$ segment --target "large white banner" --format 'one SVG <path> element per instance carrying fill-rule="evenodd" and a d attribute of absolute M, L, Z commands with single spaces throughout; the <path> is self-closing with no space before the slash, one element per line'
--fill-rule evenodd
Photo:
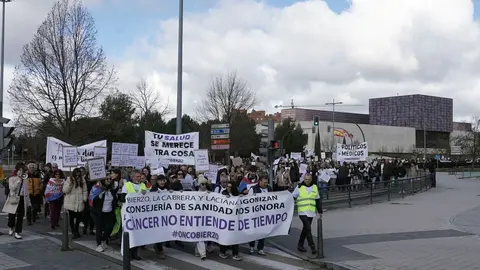
<path fill-rule="evenodd" d="M 63 170 L 69 168 L 64 168 L 62 160 L 63 158 L 63 146 L 71 146 L 71 145 L 56 138 L 52 137 L 48 137 L 47 140 L 46 159 L 46 163 L 57 163 L 59 169 Z M 95 147 L 107 147 L 107 140 L 103 140 L 77 147 L 78 153 L 78 166 L 85 166 L 88 159 L 94 158 Z"/>
<path fill-rule="evenodd" d="M 195 132 L 176 135 L 157 133 L 149 131 L 145 131 L 145 157 L 159 157 L 169 161 L 170 164 L 189 165 L 195 165 L 194 150 L 199 150 L 199 132 Z"/>
<path fill-rule="evenodd" d="M 340 162 L 351 162 L 366 161 L 368 156 L 368 146 L 367 142 L 363 142 L 365 143 L 360 143 L 359 145 L 355 145 L 337 144 L 336 155 L 336 160 Z"/>
<path fill-rule="evenodd" d="M 122 208 L 123 230 L 129 232 L 130 238 L 130 247 L 145 245 L 153 243 L 177 240 L 187 242 L 210 241 L 225 245 L 241 244 L 260 239 L 281 235 L 287 235 L 292 221 L 294 208 L 294 199 L 289 191 L 271 193 L 262 193 L 254 195 L 238 197 L 229 197 L 216 193 L 197 192 L 149 193 L 145 195 L 137 194 L 128 194 L 125 203 Z"/>

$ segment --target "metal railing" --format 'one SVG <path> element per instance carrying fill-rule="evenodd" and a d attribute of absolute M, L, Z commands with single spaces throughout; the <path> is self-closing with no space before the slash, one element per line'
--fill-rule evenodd
<path fill-rule="evenodd" d="M 403 198 L 407 195 L 413 195 L 417 193 L 426 191 L 431 188 L 432 182 L 432 175 L 427 174 L 414 178 L 400 178 L 388 181 L 371 182 L 356 184 L 328 186 L 322 185 L 319 186 L 322 202 L 324 208 L 342 208 L 348 206 L 350 209 L 353 205 L 366 204 L 371 204 L 380 201 L 389 201 L 393 198 Z"/>

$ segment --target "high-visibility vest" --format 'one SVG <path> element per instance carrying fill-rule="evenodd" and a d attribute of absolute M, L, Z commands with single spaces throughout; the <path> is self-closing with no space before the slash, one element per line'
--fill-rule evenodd
<path fill-rule="evenodd" d="M 137 193 L 137 192 L 134 187 L 132 182 L 126 182 L 125 185 L 128 194 L 129 193 Z M 149 190 L 145 184 L 146 183 L 141 183 L 140 186 L 140 188 L 138 192 L 140 192 L 144 190 L 146 191 L 150 191 Z"/>
<path fill-rule="evenodd" d="M 316 213 L 316 199 L 318 195 L 318 189 L 316 185 L 312 185 L 312 190 L 309 194 L 306 187 L 302 185 L 299 189 L 299 195 L 296 201 L 297 203 L 297 209 L 298 213 L 302 213 L 309 212 Z"/>

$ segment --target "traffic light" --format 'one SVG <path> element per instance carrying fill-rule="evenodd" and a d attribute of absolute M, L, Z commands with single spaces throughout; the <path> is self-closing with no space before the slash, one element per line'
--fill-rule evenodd
<path fill-rule="evenodd" d="M 3 149 L 7 149 L 10 148 L 13 143 L 13 138 L 12 140 L 11 134 L 13 133 L 14 129 L 14 127 L 2 127 L 3 131 Z"/>
<path fill-rule="evenodd" d="M 276 150 L 280 149 L 280 146 L 279 141 L 273 140 L 272 142 L 271 140 L 270 147 L 272 150 Z"/>
<path fill-rule="evenodd" d="M 4 124 L 8 124 L 10 121 L 10 119 L 2 117 L 0 119 L 0 124 L 1 134 L 3 134 L 3 138 L 1 139 L 0 146 L 0 150 L 10 148 L 13 143 L 13 138 L 12 140 L 11 136 L 15 128 L 13 127 L 5 127 Z"/>
<path fill-rule="evenodd" d="M 268 152 L 268 143 L 273 140 L 274 140 L 274 132 L 275 132 L 274 128 L 274 124 L 273 120 L 268 120 L 263 122 L 262 121 L 262 126 L 267 128 L 261 130 L 261 134 L 260 153 L 264 154 Z"/>
<path fill-rule="evenodd" d="M 314 118 L 314 126 L 319 126 L 319 118 L 320 117 L 316 116 Z"/>

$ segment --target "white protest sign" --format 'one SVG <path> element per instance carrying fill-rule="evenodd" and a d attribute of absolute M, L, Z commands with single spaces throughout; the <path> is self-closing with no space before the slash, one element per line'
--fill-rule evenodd
<path fill-rule="evenodd" d="M 296 160 L 300 160 L 301 158 L 301 153 L 299 152 L 292 152 L 290 155 L 292 159 Z"/>
<path fill-rule="evenodd" d="M 209 166 L 209 170 L 204 172 L 204 176 L 213 183 L 215 183 L 217 178 L 217 174 L 220 168 L 220 166 L 219 165 L 211 164 Z"/>
<path fill-rule="evenodd" d="M 368 146 L 367 142 L 363 142 L 358 145 L 353 145 L 337 144 L 336 155 L 336 160 L 340 162 L 351 162 L 366 161 L 368 156 Z"/>
<path fill-rule="evenodd" d="M 76 146 L 63 146 L 62 149 L 62 166 L 65 167 L 77 167 L 78 163 L 78 151 Z"/>
<path fill-rule="evenodd" d="M 291 193 L 286 191 L 272 193 L 260 193 L 253 196 L 236 197 L 236 196 L 229 197 L 216 193 L 195 192 L 149 193 L 145 195 L 137 194 L 128 194 L 122 212 L 123 227 L 130 237 L 130 248 L 159 242 L 178 241 L 190 242 L 211 241 L 224 245 L 234 245 L 281 235 L 288 235 L 294 211 L 294 202 Z"/>
<path fill-rule="evenodd" d="M 112 150 L 111 165 L 117 167 L 134 167 L 140 169 L 144 167 L 145 163 L 145 158 L 141 159 L 138 156 L 138 144 L 127 143 L 113 142 L 112 145 Z"/>
<path fill-rule="evenodd" d="M 165 175 L 164 168 L 162 167 L 160 168 L 154 169 L 151 171 L 151 175 Z"/>
<path fill-rule="evenodd" d="M 168 160 L 170 164 L 183 165 L 195 165 L 194 151 L 199 149 L 199 132 L 185 133 L 186 134 L 174 135 L 157 133 L 150 131 L 145 131 L 145 156 L 151 157 L 154 156 L 161 157 L 166 160 Z"/>
<path fill-rule="evenodd" d="M 56 138 L 52 137 L 47 137 L 46 162 L 47 163 L 57 163 L 59 169 L 64 170 L 63 161 L 62 162 L 63 156 L 63 147 L 66 146 L 71 146 L 71 145 Z M 87 159 L 94 157 L 94 147 L 96 146 L 107 147 L 107 140 L 102 140 L 104 141 L 99 141 L 77 147 L 78 155 L 78 163 L 76 167 L 85 166 Z"/>
<path fill-rule="evenodd" d="M 93 180 L 97 180 L 102 179 L 106 177 L 106 172 L 104 159 L 100 157 L 101 158 L 96 158 L 90 159 L 87 161 L 90 179 Z"/>
<path fill-rule="evenodd" d="M 94 146 L 94 158 L 96 158 L 100 157 L 104 158 L 105 163 L 106 163 L 107 155 L 107 147 Z"/>
<path fill-rule="evenodd" d="M 209 163 L 208 151 L 209 150 L 205 149 L 194 150 L 195 160 L 195 168 L 197 172 L 201 172 L 208 171 L 210 166 Z"/>
<path fill-rule="evenodd" d="M 112 145 L 112 155 L 118 155 L 137 156 L 138 154 L 138 144 L 125 143 L 113 142 Z"/>
<path fill-rule="evenodd" d="M 78 147 L 79 157 L 79 164 L 80 166 L 84 166 L 87 162 L 88 159 L 94 158 L 94 153 L 95 147 L 107 147 L 107 142 L 108 141 L 104 140 L 103 141 L 99 141 L 88 144 L 81 146 Z"/>

